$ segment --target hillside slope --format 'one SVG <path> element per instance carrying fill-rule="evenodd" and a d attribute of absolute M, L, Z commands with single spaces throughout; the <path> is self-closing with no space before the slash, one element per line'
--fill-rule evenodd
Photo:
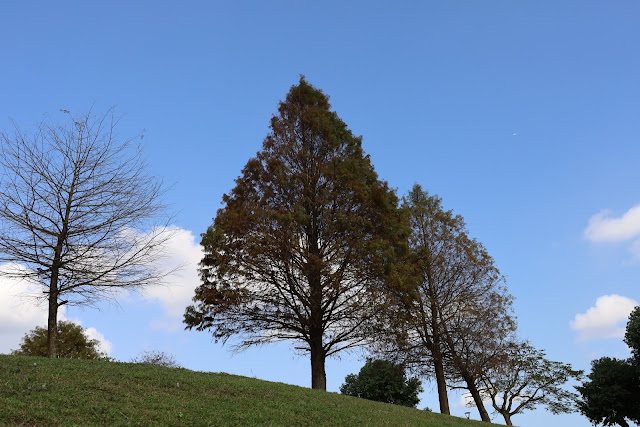
<path fill-rule="evenodd" d="M 51 359 L 0 355 L 0 424 L 49 425 L 302 425 L 358 425 L 414 425 L 439 427 L 478 426 L 487 424 L 449 416 L 294 386 L 237 376 L 114 362 L 62 359 Z"/>

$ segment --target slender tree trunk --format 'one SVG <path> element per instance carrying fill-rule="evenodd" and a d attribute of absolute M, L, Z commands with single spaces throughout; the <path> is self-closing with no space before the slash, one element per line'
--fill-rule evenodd
<path fill-rule="evenodd" d="M 58 281 L 60 273 L 60 266 L 62 258 L 62 247 L 67 231 L 67 220 L 70 210 L 69 203 L 67 205 L 65 222 L 62 228 L 62 232 L 58 236 L 58 241 L 53 251 L 53 261 L 51 264 L 51 277 L 49 283 L 49 315 L 47 321 L 47 357 L 56 357 L 56 341 L 58 333 L 58 308 L 60 305 L 58 301 L 59 296 L 58 289 Z"/>
<path fill-rule="evenodd" d="M 46 356 L 50 358 L 56 357 L 57 324 L 58 302 L 58 291 L 57 287 L 58 277 L 58 272 L 56 268 L 52 273 L 50 281 L 48 301 L 48 312 L 47 335 L 47 347 Z"/>
<path fill-rule="evenodd" d="M 617 424 L 618 424 L 623 427 L 629 427 L 629 425 L 627 421 L 624 418 L 619 420 L 618 419 Z"/>
<path fill-rule="evenodd" d="M 322 333 L 320 333 L 318 337 L 317 334 L 312 335 L 310 344 L 311 356 L 311 365 L 312 387 L 314 389 L 326 390 L 325 358 L 326 358 L 322 343 Z"/>
<path fill-rule="evenodd" d="M 51 273 L 49 289 L 49 301 L 47 344 L 47 357 L 52 358 L 56 358 L 57 324 L 57 314 L 59 306 L 59 294 L 58 285 L 60 268 L 62 265 L 62 253 L 64 243 L 68 235 L 69 227 L 69 220 L 76 182 L 78 176 L 76 170 L 73 177 L 66 204 L 62 230 L 57 237 L 57 242 L 54 251 L 53 261 L 51 267 Z"/>
<path fill-rule="evenodd" d="M 465 365 L 460 358 L 455 352 L 455 347 L 449 334 L 445 326 L 444 331 L 444 338 L 448 347 L 449 351 L 451 351 L 454 362 L 454 365 L 460 373 L 460 375 L 467 385 L 467 388 L 473 398 L 480 415 L 482 422 L 492 422 L 485 407 L 484 406 L 480 393 L 476 385 L 473 376 L 468 371 Z"/>
<path fill-rule="evenodd" d="M 439 401 L 440 413 L 450 415 L 450 411 L 447 392 L 441 347 L 441 340 L 438 319 L 437 310 L 432 298 L 431 307 L 433 334 L 433 346 L 432 353 L 434 365 L 436 380 Z"/>
<path fill-rule="evenodd" d="M 434 349 L 433 356 L 438 395 L 439 399 L 440 413 L 450 415 L 450 411 L 448 399 L 444 369 L 441 352 L 438 343 L 437 347 L 434 342 Z"/>
<path fill-rule="evenodd" d="M 483 403 L 482 398 L 474 382 L 469 376 L 466 375 L 463 377 L 467 385 L 467 387 L 473 398 L 479 412 L 482 422 L 491 422 L 490 418 Z"/>

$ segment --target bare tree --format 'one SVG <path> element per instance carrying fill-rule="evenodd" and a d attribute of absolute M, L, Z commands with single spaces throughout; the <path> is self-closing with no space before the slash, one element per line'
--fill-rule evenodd
<path fill-rule="evenodd" d="M 2 169 L 0 179 L 0 262 L 10 263 L 14 268 L 3 269 L 4 275 L 40 283 L 44 289 L 41 297 L 48 301 L 47 357 L 56 356 L 57 309 L 65 305 L 91 305 L 105 298 L 113 298 L 120 289 L 137 288 L 156 283 L 166 274 L 154 263 L 162 256 L 163 244 L 172 236 L 167 222 L 152 222 L 166 211 L 166 207 L 161 200 L 164 190 L 162 181 L 149 174 L 137 138 L 120 139 L 115 131 L 118 121 L 112 107 L 104 114 L 94 115 L 90 112 L 77 117 L 65 110 L 66 119 L 57 124 L 50 120 L 41 122 L 33 135 L 24 134 L 14 122 L 14 134 L 1 133 L 0 165 Z"/>
<path fill-rule="evenodd" d="M 561 387 L 569 381 L 581 379 L 583 372 L 578 370 L 574 370 L 570 365 L 546 359 L 544 351 L 535 348 L 526 342 L 514 342 L 506 348 L 498 363 L 494 363 L 491 369 L 484 373 L 482 377 L 482 394 L 489 397 L 495 412 L 500 413 L 504 417 L 506 425 L 512 426 L 511 417 L 526 410 L 532 410 L 539 405 L 545 406 L 548 410 L 555 414 L 570 413 L 576 410 L 576 403 L 578 395 Z"/>

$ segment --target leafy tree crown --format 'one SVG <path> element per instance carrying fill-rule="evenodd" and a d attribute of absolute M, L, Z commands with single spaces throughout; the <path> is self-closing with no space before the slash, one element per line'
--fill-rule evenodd
<path fill-rule="evenodd" d="M 106 357 L 106 354 L 99 350 L 99 341 L 95 339 L 90 339 L 80 325 L 70 321 L 64 321 L 57 322 L 57 356 L 65 358 L 97 359 Z M 37 356 L 46 357 L 47 353 L 47 328 L 37 327 L 24 336 L 18 350 L 14 350 L 11 354 L 20 355 Z"/>
<path fill-rule="evenodd" d="M 418 378 L 407 378 L 405 370 L 401 365 L 385 360 L 373 360 L 369 359 L 361 369 L 358 375 L 351 374 L 346 376 L 345 382 L 340 388 L 341 393 L 347 395 L 377 401 L 411 407 L 416 407 L 419 401 L 418 394 L 423 391 L 421 384 Z"/>
<path fill-rule="evenodd" d="M 630 347 L 636 361 L 636 362 L 640 362 L 640 306 L 636 306 L 629 316 L 624 339 L 624 342 Z"/>

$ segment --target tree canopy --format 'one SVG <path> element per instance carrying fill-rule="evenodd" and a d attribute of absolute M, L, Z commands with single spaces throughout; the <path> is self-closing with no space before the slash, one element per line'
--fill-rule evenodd
<path fill-rule="evenodd" d="M 95 339 L 90 339 L 81 326 L 73 322 L 64 320 L 57 323 L 57 356 L 65 358 L 96 359 L 108 356 L 99 350 L 99 341 Z M 47 328 L 37 327 L 24 336 L 19 348 L 11 353 L 16 355 L 39 356 L 43 357 L 47 356 Z"/>
<path fill-rule="evenodd" d="M 531 410 L 540 405 L 544 406 L 554 414 L 575 412 L 576 394 L 561 387 L 571 380 L 581 379 L 582 371 L 573 370 L 570 365 L 546 359 L 544 351 L 537 349 L 526 343 L 514 343 L 508 347 L 503 355 L 482 377 L 483 394 L 489 396 L 494 410 L 503 416 L 507 425 L 512 425 L 511 417 L 526 410 Z"/>
<path fill-rule="evenodd" d="M 419 379 L 415 377 L 408 379 L 404 368 L 400 365 L 390 361 L 375 359 L 377 360 L 368 359 L 357 375 L 351 374 L 346 376 L 345 382 L 340 388 L 341 393 L 347 395 L 382 402 L 411 407 L 415 407 L 419 402 L 418 396 L 423 390 Z"/>
<path fill-rule="evenodd" d="M 42 121 L 33 135 L 23 133 L 16 124 L 14 134 L 0 133 L 0 164 L 4 172 L 0 177 L 0 262 L 11 263 L 1 271 L 5 276 L 21 278 L 42 285 L 43 292 L 37 295 L 48 300 L 48 357 L 56 356 L 57 311 L 63 305 L 93 304 L 104 298 L 113 298 L 121 288 L 136 288 L 157 283 L 165 273 L 155 263 L 162 254 L 163 243 L 172 235 L 165 222 L 156 222 L 166 207 L 161 200 L 164 189 L 161 181 L 149 174 L 139 145 L 132 139 L 119 139 L 116 128 L 118 121 L 112 109 L 104 114 L 87 114 L 76 116 L 64 110 L 65 119 L 58 122 Z"/>
<path fill-rule="evenodd" d="M 449 414 L 447 386 L 462 382 L 472 395 L 483 420 L 489 421 L 478 387 L 481 374 L 486 370 L 505 339 L 516 328 L 511 313 L 511 296 L 507 293 L 503 278 L 486 250 L 480 242 L 469 237 L 463 218 L 443 208 L 439 197 L 430 195 L 417 183 L 404 199 L 402 206 L 410 221 L 409 253 L 404 260 L 405 267 L 399 276 L 401 284 L 391 287 L 390 292 L 394 301 L 387 310 L 381 333 L 381 341 L 390 340 L 386 354 L 392 354 L 417 371 L 436 378 L 441 413 Z"/>
<path fill-rule="evenodd" d="M 602 423 L 607 426 L 616 424 L 625 427 L 629 426 L 628 420 L 640 423 L 640 377 L 638 368 L 628 361 L 614 358 L 605 357 L 592 361 L 592 370 L 588 377 L 589 381 L 580 386 L 576 387 L 582 397 L 579 406 L 581 413 L 595 424 Z"/>
<path fill-rule="evenodd" d="M 234 335 L 239 337 L 238 348 L 282 340 L 294 340 L 297 350 L 310 353 L 313 388 L 326 389 L 325 358 L 368 342 L 369 321 L 379 311 L 385 276 L 392 272 L 395 251 L 401 249 L 405 230 L 403 217 L 397 208 L 397 198 L 386 182 L 380 180 L 362 146 L 362 142 L 330 108 L 328 97 L 301 78 L 299 84 L 293 86 L 271 120 L 270 131 L 257 155 L 248 161 L 230 194 L 223 196 L 223 205 L 202 239 L 205 255 L 201 263 L 202 284 L 195 290 L 194 305 L 187 308 L 184 320 L 188 328 L 210 331 L 215 339 L 225 341 Z"/>
<path fill-rule="evenodd" d="M 621 359 L 605 357 L 592 361 L 592 372 L 587 376 L 589 381 L 585 381 L 581 386 L 576 387 L 582 398 L 578 403 L 580 412 L 595 424 L 602 423 L 607 426 L 616 424 L 625 427 L 629 425 L 627 419 L 640 424 L 640 364 L 638 358 L 640 351 L 640 305 L 631 312 L 627 326 L 624 340 L 631 348 L 633 356 L 627 359 Z"/>
<path fill-rule="evenodd" d="M 636 361 L 636 363 L 640 364 L 640 306 L 636 306 L 630 315 L 628 321 L 625 333 L 624 341 L 631 350 L 634 357 Z"/>

